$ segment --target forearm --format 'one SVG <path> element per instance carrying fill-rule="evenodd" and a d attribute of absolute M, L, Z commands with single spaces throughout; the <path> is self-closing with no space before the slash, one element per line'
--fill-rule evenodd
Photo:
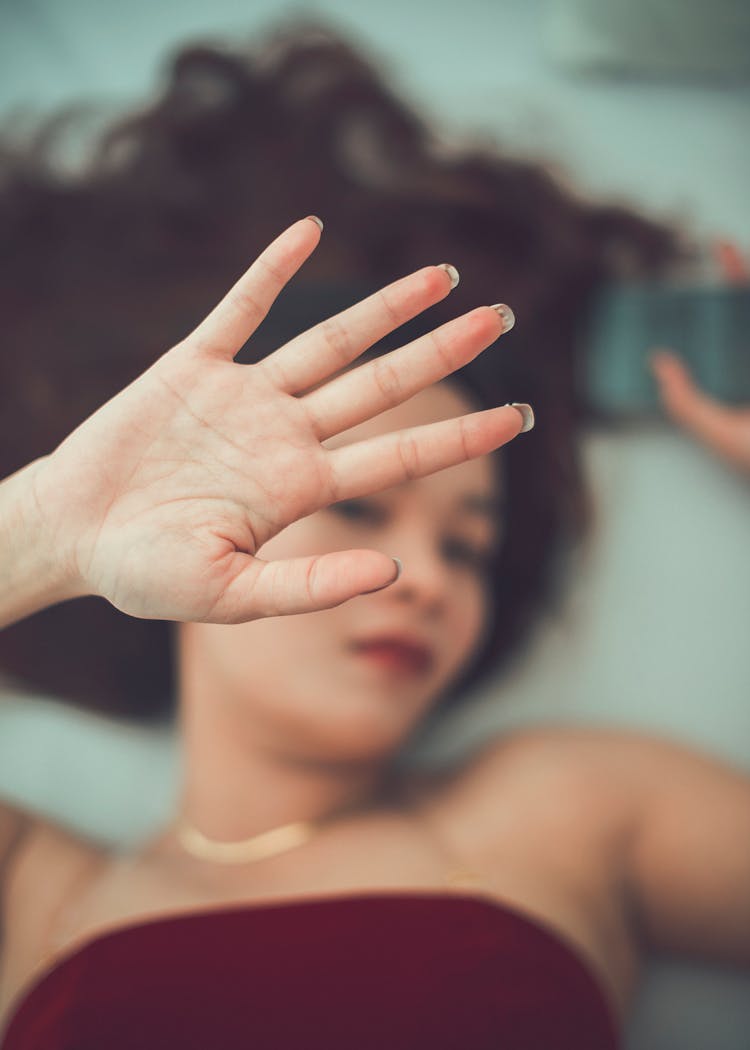
<path fill-rule="evenodd" d="M 44 608 L 77 596 L 69 576 L 57 557 L 53 542 L 45 535 L 41 514 L 37 505 L 33 485 L 34 476 L 45 460 L 40 458 L 0 482 L 0 628 L 27 617 Z"/>

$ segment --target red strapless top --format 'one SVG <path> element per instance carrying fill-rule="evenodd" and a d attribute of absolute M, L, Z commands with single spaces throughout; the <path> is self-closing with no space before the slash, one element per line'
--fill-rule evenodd
<path fill-rule="evenodd" d="M 349 896 L 236 907 L 149 920 L 99 935 L 53 965 L 24 995 L 9 1020 L 1 1050 L 317 1050 L 617 1050 L 617 1024 L 602 988 L 575 951 L 543 925 L 492 900 L 452 893 L 379 892 Z"/>

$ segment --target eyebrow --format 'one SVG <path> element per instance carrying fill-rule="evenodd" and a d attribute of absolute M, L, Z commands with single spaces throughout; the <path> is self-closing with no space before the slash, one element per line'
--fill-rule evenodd
<path fill-rule="evenodd" d="M 506 509 L 507 503 L 505 496 L 489 495 L 474 493 L 464 496 L 460 503 L 460 508 L 494 520 Z"/>

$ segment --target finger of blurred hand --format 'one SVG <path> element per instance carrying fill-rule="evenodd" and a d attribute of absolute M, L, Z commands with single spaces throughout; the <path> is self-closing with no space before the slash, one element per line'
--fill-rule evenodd
<path fill-rule="evenodd" d="M 650 359 L 651 368 L 657 380 L 661 399 L 671 415 L 684 415 L 688 418 L 695 410 L 699 399 L 704 397 L 694 383 L 686 366 L 677 355 L 669 351 L 660 349 L 652 353 Z"/>
<path fill-rule="evenodd" d="M 316 248 L 321 236 L 320 226 L 309 217 L 294 223 L 278 236 L 257 258 L 217 305 L 183 342 L 202 353 L 228 360 L 232 360 L 263 320 L 283 288 Z"/>
<path fill-rule="evenodd" d="M 686 366 L 675 354 L 660 350 L 651 356 L 652 370 L 656 377 L 662 402 L 669 415 L 676 421 L 686 426 L 706 433 L 706 428 L 714 427 L 725 411 L 721 405 L 710 398 L 696 386 Z"/>
<path fill-rule="evenodd" d="M 207 622 L 234 624 L 271 616 L 300 614 L 333 608 L 356 596 L 386 587 L 398 578 L 398 570 L 394 559 L 378 551 L 354 549 L 300 558 L 268 562 L 239 553 L 233 555 L 236 565 L 233 569 L 234 577 L 206 618 Z"/>
<path fill-rule="evenodd" d="M 435 472 L 487 453 L 516 437 L 521 431 L 524 422 L 518 409 L 502 406 L 438 422 L 401 430 L 328 450 L 331 478 L 332 503 L 379 491 Z"/>
<path fill-rule="evenodd" d="M 441 266 L 427 266 L 396 281 L 336 315 L 321 322 L 293 339 L 264 359 L 262 365 L 276 386 L 289 394 L 299 394 L 322 382 L 351 363 L 364 351 L 398 327 L 447 296 L 452 288 L 451 277 Z"/>
<path fill-rule="evenodd" d="M 340 376 L 304 397 L 318 440 L 324 440 L 403 402 L 428 386 L 460 368 L 497 340 L 504 330 L 503 322 L 497 311 L 489 307 L 480 307 L 447 323 L 406 345 Z"/>
<path fill-rule="evenodd" d="M 739 247 L 734 242 L 717 237 L 712 244 L 713 252 L 722 275 L 729 284 L 742 284 L 750 280 L 750 268 L 745 260 Z"/>
<path fill-rule="evenodd" d="M 694 382 L 685 364 L 673 353 L 666 351 L 658 351 L 651 356 L 652 370 L 656 376 L 662 402 L 669 416 L 682 427 L 693 434 L 727 459 L 745 464 L 750 462 L 750 416 L 747 412 L 725 406 L 700 390 Z"/>

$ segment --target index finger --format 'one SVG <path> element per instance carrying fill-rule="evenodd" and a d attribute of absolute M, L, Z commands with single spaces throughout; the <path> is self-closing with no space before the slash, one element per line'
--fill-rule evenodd
<path fill-rule="evenodd" d="M 294 223 L 270 243 L 208 315 L 184 341 L 200 352 L 231 361 L 264 319 L 282 289 L 312 253 L 319 242 L 323 224 L 316 216 L 309 216 Z"/>

